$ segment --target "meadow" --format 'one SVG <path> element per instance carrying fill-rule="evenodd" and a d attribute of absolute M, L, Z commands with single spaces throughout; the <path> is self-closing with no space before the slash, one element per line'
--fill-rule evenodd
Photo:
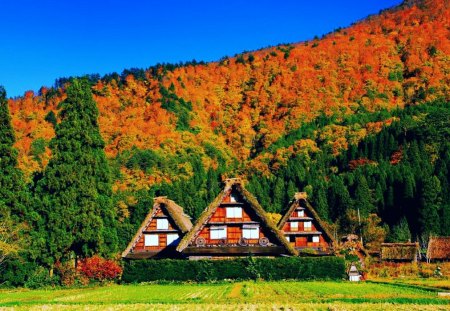
<path fill-rule="evenodd" d="M 376 282 L 367 282 L 359 283 L 324 281 L 289 281 L 277 282 L 248 281 L 244 282 L 227 282 L 204 284 L 187 283 L 179 284 L 160 284 L 114 285 L 82 288 L 35 290 L 22 289 L 0 290 L 0 310 L 59 310 L 63 309 L 74 310 L 132 310 L 136 309 L 143 310 L 276 310 L 280 309 L 287 310 L 450 310 L 450 299 L 438 296 L 438 291 L 444 291 L 441 283 L 440 289 L 421 281 L 400 283 Z M 445 286 L 450 286 L 450 281 L 443 281 Z"/>

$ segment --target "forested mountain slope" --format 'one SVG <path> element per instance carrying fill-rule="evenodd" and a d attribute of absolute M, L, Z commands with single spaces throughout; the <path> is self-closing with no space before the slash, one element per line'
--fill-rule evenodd
<path fill-rule="evenodd" d="M 449 122 L 438 117 L 448 115 L 450 57 L 449 2 L 444 0 L 414 1 L 370 17 L 345 29 L 338 29 L 320 39 L 293 44 L 286 44 L 224 58 L 218 62 L 155 66 L 144 70 L 134 69 L 102 77 L 95 75 L 88 76 L 100 114 L 99 119 L 100 130 L 106 145 L 105 150 L 112 168 L 114 185 L 114 203 L 118 217 L 120 244 L 125 245 L 151 204 L 151 196 L 164 194 L 178 202 L 195 218 L 216 194 L 221 178 L 238 174 L 248 180 L 248 189 L 253 191 L 267 210 L 280 213 L 295 190 L 306 190 L 322 216 L 338 225 L 335 232 L 362 231 L 355 227 L 354 212 L 360 208 L 366 221 L 365 233 L 374 236 L 378 223 L 390 227 L 392 240 L 397 232 L 415 238 L 431 232 L 445 233 L 449 201 L 448 167 L 449 163 L 448 132 L 443 131 Z M 19 165 L 31 187 L 51 157 L 49 142 L 54 136 L 54 125 L 58 123 L 58 104 L 66 98 L 65 89 L 71 79 L 59 79 L 54 87 L 41 89 L 37 95 L 31 92 L 9 101 L 19 158 Z M 434 220 L 440 223 L 437 230 L 432 224 Z M 435 220 L 424 219 L 431 214 Z M 430 194 L 440 188 L 442 192 Z"/>

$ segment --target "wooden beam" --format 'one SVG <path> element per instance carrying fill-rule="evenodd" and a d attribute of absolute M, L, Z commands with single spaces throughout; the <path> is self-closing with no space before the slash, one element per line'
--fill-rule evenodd
<path fill-rule="evenodd" d="M 286 231 L 285 230 L 284 235 L 296 235 L 300 236 L 315 235 L 320 235 L 323 233 L 319 231 Z"/>
<path fill-rule="evenodd" d="M 218 247 L 220 246 L 212 247 L 201 247 L 189 246 L 182 252 L 187 255 L 225 255 L 230 254 L 237 255 L 253 255 L 251 254 L 260 255 L 277 255 L 286 254 L 287 252 L 285 248 L 280 246 L 269 246 L 265 247 L 259 246 L 228 246 Z"/>

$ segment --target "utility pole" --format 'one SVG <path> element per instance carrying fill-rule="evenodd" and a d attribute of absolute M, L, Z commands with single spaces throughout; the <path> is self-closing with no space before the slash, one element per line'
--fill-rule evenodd
<path fill-rule="evenodd" d="M 357 210 L 358 216 L 358 220 L 360 232 L 361 245 L 363 246 L 363 243 L 362 230 L 361 224 L 360 211 L 358 206 Z"/>

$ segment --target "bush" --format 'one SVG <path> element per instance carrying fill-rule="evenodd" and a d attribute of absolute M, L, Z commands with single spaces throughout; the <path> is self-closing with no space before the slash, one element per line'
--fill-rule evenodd
<path fill-rule="evenodd" d="M 122 281 L 126 283 L 139 282 L 159 281 L 163 280 L 168 281 L 210 281 L 230 279 L 239 280 L 252 280 L 261 278 L 267 280 L 300 279 L 342 279 L 345 275 L 345 264 L 343 258 L 333 257 L 310 258 L 304 257 L 258 258 L 249 257 L 230 260 L 197 260 L 199 261 L 165 259 L 159 260 L 151 260 L 125 261 Z"/>
<path fill-rule="evenodd" d="M 53 287 L 59 284 L 59 279 L 57 276 L 53 277 L 49 277 L 49 271 L 43 267 L 40 266 L 36 268 L 36 269 L 29 277 L 27 281 L 26 281 L 24 285 L 26 288 L 35 289 L 39 288 L 52 286 Z"/>
<path fill-rule="evenodd" d="M 85 277 L 91 280 L 102 282 L 107 281 L 111 281 L 118 278 L 122 274 L 122 269 L 116 262 L 102 258 L 98 256 L 92 256 L 94 257 L 84 259 L 79 262 L 77 269 L 80 274 Z"/>
<path fill-rule="evenodd" d="M 75 283 L 77 279 L 77 272 L 75 268 L 72 263 L 73 262 L 68 262 L 60 263 L 62 262 L 58 262 L 55 264 L 55 268 L 56 276 L 57 274 L 60 278 L 61 285 L 66 286 L 73 286 Z"/>

